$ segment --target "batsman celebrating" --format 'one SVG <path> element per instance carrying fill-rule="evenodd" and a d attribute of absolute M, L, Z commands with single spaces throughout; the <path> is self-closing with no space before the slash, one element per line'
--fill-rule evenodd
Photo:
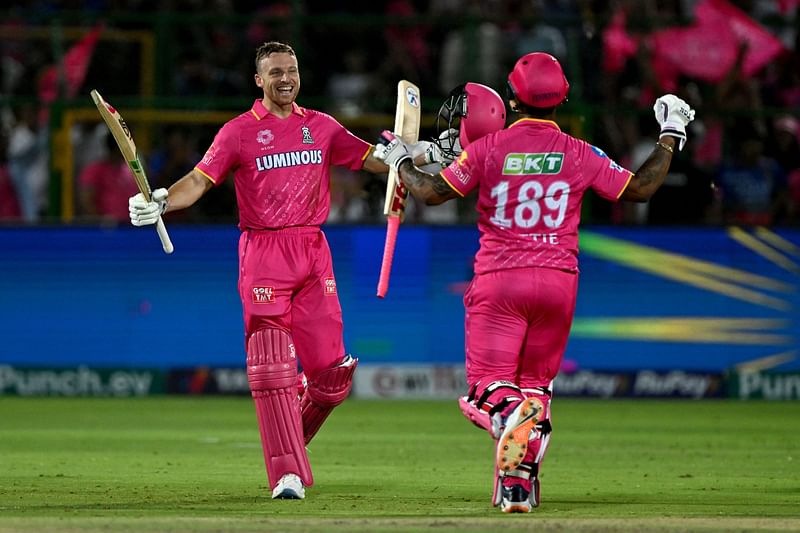
<path fill-rule="evenodd" d="M 139 226 L 155 223 L 161 214 L 187 208 L 233 172 L 240 218 L 239 263 L 239 290 L 244 316 L 247 374 L 257 414 L 268 478 L 273 498 L 304 499 L 306 487 L 314 483 L 305 445 L 309 443 L 333 409 L 348 397 L 358 360 L 344 353 L 342 316 L 328 243 L 320 227 L 326 221 L 330 207 L 330 165 L 336 165 L 386 174 L 387 165 L 371 156 L 374 146 L 352 134 L 331 116 L 295 104 L 300 86 L 299 64 L 291 45 L 271 41 L 257 48 L 255 83 L 264 93 L 250 109 L 222 126 L 200 163 L 168 189 L 155 190 L 149 203 L 139 194 L 129 200 L 131 224 Z M 305 375 L 298 376 L 298 360 Z"/>
<path fill-rule="evenodd" d="M 684 101 L 671 94 L 657 98 L 654 108 L 661 135 L 648 158 L 634 174 L 618 165 L 600 149 L 562 132 L 555 122 L 556 109 L 567 99 L 569 85 L 559 62 L 550 54 L 534 52 L 521 57 L 508 77 L 509 105 L 521 117 L 507 128 L 472 141 L 452 164 L 437 174 L 426 173 L 413 165 L 408 147 L 385 131 L 375 156 L 396 167 L 409 192 L 430 206 L 464 196 L 477 188 L 480 242 L 475 261 L 475 275 L 464 296 L 466 368 L 469 393 L 459 401 L 465 416 L 496 439 L 493 504 L 505 512 L 528 512 L 540 502 L 539 471 L 552 434 L 551 411 L 552 384 L 561 364 L 573 318 L 578 284 L 578 227 L 583 195 L 590 188 L 607 200 L 647 201 L 663 183 L 676 148 L 680 151 L 686 140 L 686 128 L 695 113 Z"/>

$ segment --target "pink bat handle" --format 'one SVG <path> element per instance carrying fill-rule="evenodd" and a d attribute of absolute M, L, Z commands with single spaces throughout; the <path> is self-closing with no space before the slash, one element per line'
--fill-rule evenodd
<path fill-rule="evenodd" d="M 389 215 L 387 218 L 387 230 L 384 250 L 381 268 L 377 290 L 377 297 L 384 298 L 388 290 L 389 281 L 397 236 L 400 223 L 400 217 L 395 215 Z"/>

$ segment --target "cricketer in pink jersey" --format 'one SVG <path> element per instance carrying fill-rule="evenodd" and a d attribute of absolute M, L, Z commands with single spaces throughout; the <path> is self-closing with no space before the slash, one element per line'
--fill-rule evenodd
<path fill-rule="evenodd" d="M 675 147 L 682 148 L 686 138 L 685 126 L 694 118 L 694 111 L 674 94 L 660 97 L 653 108 L 662 133 L 648 160 L 634 173 L 619 166 L 600 149 L 562 132 L 554 121 L 556 108 L 566 100 L 569 86 L 560 64 L 549 54 L 535 52 L 519 58 L 508 79 L 510 108 L 522 117 L 506 129 L 483 136 L 466 146 L 455 161 L 436 175 L 424 172 L 413 165 L 407 146 L 386 131 L 376 156 L 397 168 L 410 193 L 430 206 L 476 191 L 480 244 L 475 263 L 475 275 L 464 296 L 466 369 L 469 392 L 459 402 L 465 416 L 496 439 L 493 503 L 506 512 L 529 512 L 540 503 L 539 470 L 552 434 L 551 403 L 553 384 L 565 350 L 575 308 L 578 279 L 578 226 L 583 194 L 590 188 L 607 200 L 647 201 L 661 185 L 668 171 Z"/>
<path fill-rule="evenodd" d="M 301 83 L 296 55 L 289 45 L 272 41 L 257 48 L 255 83 L 265 94 L 251 109 L 226 123 L 218 132 L 212 144 L 195 168 L 169 188 L 153 191 L 153 201 L 147 202 L 138 194 L 129 201 L 131 222 L 138 226 L 156 223 L 160 214 L 188 207 L 233 173 L 242 232 L 239 243 L 239 290 L 244 316 L 248 379 L 255 404 L 268 478 L 273 498 L 304 499 L 306 487 L 314 484 L 306 447 L 333 409 L 344 401 L 350 390 L 357 360 L 344 352 L 342 316 L 328 243 L 319 226 L 326 221 L 330 208 L 330 165 L 335 165 L 385 174 L 389 167 L 372 156 L 373 146 L 349 132 L 331 116 L 298 106 L 295 101 Z M 304 372 L 298 373 L 298 361 Z"/>

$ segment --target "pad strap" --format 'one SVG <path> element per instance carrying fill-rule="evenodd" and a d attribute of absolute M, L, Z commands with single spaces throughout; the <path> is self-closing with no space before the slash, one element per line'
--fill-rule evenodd
<path fill-rule="evenodd" d="M 308 380 L 306 389 L 301 401 L 302 422 L 305 444 L 309 443 L 319 430 L 334 408 L 342 403 L 350 393 L 354 373 L 358 363 L 357 359 L 348 354 L 339 365 L 322 371 L 313 378 Z"/>
<path fill-rule="evenodd" d="M 293 345 L 287 332 L 275 329 L 262 329 L 253 333 L 248 342 L 247 359 L 247 374 L 257 413 L 262 445 L 270 488 L 274 488 L 282 476 L 289 473 L 297 474 L 306 486 L 313 485 L 313 477 L 304 444 L 299 402 L 297 394 L 297 366 Z"/>
<path fill-rule="evenodd" d="M 470 388 L 468 395 L 459 399 L 459 405 L 464 416 L 478 427 L 487 431 L 496 439 L 500 436 L 499 427 L 500 421 L 499 417 L 510 405 L 520 401 L 525 398 L 525 393 L 516 385 L 509 381 L 498 380 L 490 383 L 481 389 L 481 382 L 474 383 Z"/>

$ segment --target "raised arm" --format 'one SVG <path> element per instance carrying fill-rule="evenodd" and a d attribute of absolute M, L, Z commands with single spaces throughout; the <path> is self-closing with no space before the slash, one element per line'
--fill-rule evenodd
<path fill-rule="evenodd" d="M 647 202 L 663 183 L 668 172 L 677 143 L 673 137 L 667 136 L 661 136 L 650 155 L 635 173 L 621 196 L 622 200 L 637 202 Z"/>
<path fill-rule="evenodd" d="M 647 202 L 663 183 L 669 169 L 675 149 L 681 150 L 686 142 L 686 127 L 694 118 L 695 112 L 685 101 L 673 95 L 669 94 L 658 98 L 653 108 L 656 119 L 661 127 L 661 134 L 650 155 L 635 173 L 621 196 L 621 199 L 636 202 Z"/>

